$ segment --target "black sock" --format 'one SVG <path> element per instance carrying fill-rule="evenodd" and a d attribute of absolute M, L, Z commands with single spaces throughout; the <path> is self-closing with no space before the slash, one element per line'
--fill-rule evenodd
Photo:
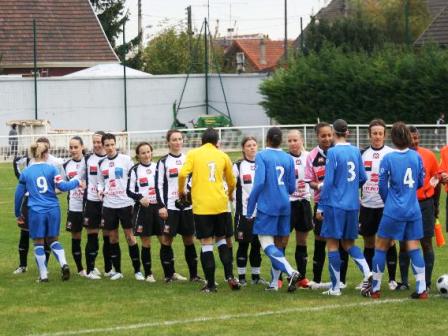
<path fill-rule="evenodd" d="M 210 289 L 211 288 L 215 287 L 215 263 L 213 251 L 210 251 L 206 252 L 201 252 L 201 262 L 206 280 L 207 280 L 207 285 Z"/>
<path fill-rule="evenodd" d="M 137 243 L 129 247 L 129 255 L 131 259 L 134 270 L 134 273 L 136 273 L 140 272 L 140 265 L 141 267 L 140 260 L 140 256 L 139 247 Z"/>
<path fill-rule="evenodd" d="M 112 264 L 115 269 L 115 272 L 120 273 L 121 273 L 121 250 L 119 244 L 120 243 L 110 243 L 110 257 Z"/>
<path fill-rule="evenodd" d="M 225 277 L 226 279 L 233 278 L 233 267 L 231 250 L 229 248 L 226 244 L 223 244 L 218 247 L 219 256 L 222 263 L 224 267 L 224 271 Z"/>
<path fill-rule="evenodd" d="M 27 267 L 27 257 L 29 249 L 29 242 L 30 238 L 29 235 L 29 231 L 24 230 L 20 230 L 20 236 L 18 248 L 19 256 L 20 267 Z"/>
<path fill-rule="evenodd" d="M 410 259 L 408 253 L 406 252 L 400 252 L 399 255 L 399 266 L 401 277 L 401 282 L 406 285 L 408 285 L 408 272 L 410 263 Z"/>
<path fill-rule="evenodd" d="M 48 266 L 48 262 L 52 252 L 51 253 L 51 249 L 49 245 L 45 239 L 44 244 L 44 250 L 46 258 L 46 263 Z"/>
<path fill-rule="evenodd" d="M 435 258 L 434 251 L 432 250 L 428 251 L 423 253 L 423 254 L 425 265 L 425 273 L 426 285 L 428 288 L 431 284 L 432 273 L 434 265 Z"/>
<path fill-rule="evenodd" d="M 246 268 L 247 262 L 248 253 L 249 243 L 245 242 L 239 242 L 238 244 L 238 248 L 236 253 L 237 263 L 237 267 L 240 268 Z"/>
<path fill-rule="evenodd" d="M 249 259 L 251 267 L 253 267 L 257 268 L 261 267 L 261 263 L 262 259 L 261 254 L 261 246 L 259 240 L 257 236 L 255 236 L 251 243 L 250 251 L 249 255 Z"/>
<path fill-rule="evenodd" d="M 173 276 L 174 272 L 172 271 L 171 260 L 173 259 L 171 247 L 166 245 L 161 244 L 160 249 L 160 258 L 165 277 L 166 278 L 170 278 Z"/>
<path fill-rule="evenodd" d="M 99 243 L 98 242 L 98 233 L 91 233 L 87 235 L 87 243 L 85 247 L 86 266 L 87 270 L 87 274 L 89 274 L 94 269 L 95 265 L 95 261 L 98 254 Z"/>
<path fill-rule="evenodd" d="M 346 278 L 348 266 L 349 255 L 347 251 L 346 251 L 341 247 L 339 247 L 339 251 L 341 260 L 340 275 L 340 281 L 346 284 Z"/>
<path fill-rule="evenodd" d="M 386 257 L 388 273 L 389 275 L 389 281 L 395 281 L 396 277 L 397 261 L 398 255 L 397 257 L 397 252 L 396 245 L 394 244 L 388 249 Z"/>
<path fill-rule="evenodd" d="M 145 278 L 146 277 L 152 274 L 151 267 L 151 251 L 150 247 L 142 247 L 141 252 L 141 259 L 143 266 L 145 274 Z"/>
<path fill-rule="evenodd" d="M 364 249 L 364 253 L 363 253 L 367 263 L 368 264 L 370 269 L 372 270 L 372 262 L 375 251 L 375 249 L 373 248 L 369 248 L 365 247 Z"/>
<path fill-rule="evenodd" d="M 190 245 L 186 245 L 184 251 L 185 255 L 185 259 L 187 263 L 189 269 L 190 279 L 197 277 L 197 268 L 198 258 L 194 243 Z"/>
<path fill-rule="evenodd" d="M 104 269 L 106 273 L 109 273 L 112 269 L 111 250 L 110 244 L 110 240 L 109 236 L 103 236 L 103 247 L 102 249 L 104 261 Z"/>
<path fill-rule="evenodd" d="M 300 274 L 301 279 L 305 278 L 306 276 L 307 256 L 307 246 L 297 245 L 296 244 L 295 257 L 296 262 L 297 266 L 297 269 Z"/>
<path fill-rule="evenodd" d="M 75 261 L 78 272 L 82 271 L 83 269 L 82 260 L 81 243 L 81 239 L 76 239 L 72 238 L 72 254 L 74 261 Z"/>
<path fill-rule="evenodd" d="M 322 274 L 326 256 L 325 250 L 326 248 L 326 241 L 316 240 L 315 240 L 314 244 L 313 265 L 313 281 L 317 283 L 321 283 L 322 279 Z"/>

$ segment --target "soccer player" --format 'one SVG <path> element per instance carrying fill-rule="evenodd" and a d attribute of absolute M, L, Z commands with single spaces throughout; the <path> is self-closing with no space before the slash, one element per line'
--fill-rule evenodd
<path fill-rule="evenodd" d="M 64 182 L 57 169 L 53 166 L 47 163 L 49 146 L 46 143 L 38 142 L 31 146 L 30 151 L 34 164 L 27 168 L 20 174 L 19 183 L 16 189 L 15 198 L 15 212 L 18 222 L 24 221 L 21 214 L 21 206 L 24 195 L 28 190 L 29 194 L 28 200 L 29 228 L 30 236 L 34 242 L 34 252 L 39 271 L 39 282 L 48 282 L 48 274 L 45 254 L 43 245 L 46 240 L 59 263 L 61 267 L 61 276 L 63 281 L 69 280 L 70 272 L 67 263 L 64 250 L 58 240 L 60 223 L 60 209 L 58 200 L 55 190 L 56 186 L 60 191 L 67 191 L 85 185 L 77 179 L 68 182 Z"/>
<path fill-rule="evenodd" d="M 411 133 L 403 122 L 395 122 L 391 131 L 391 140 L 398 150 L 385 155 L 380 165 L 379 188 L 380 194 L 385 204 L 382 218 L 378 230 L 373 261 L 373 281 L 370 296 L 376 299 L 380 297 L 381 280 L 385 267 L 386 252 L 389 248 L 391 240 L 405 241 L 407 247 L 407 251 L 412 263 L 412 267 L 416 280 L 416 292 L 410 296 L 414 299 L 424 299 L 428 297 L 425 278 L 425 264 L 419 246 L 419 241 L 423 236 L 422 214 L 417 197 L 417 189 L 423 185 L 424 171 L 422 159 L 416 152 L 408 149 L 412 146 Z"/>
<path fill-rule="evenodd" d="M 440 159 L 439 172 L 441 181 L 445 186 L 445 190 L 448 194 L 448 145 L 445 145 L 440 151 Z M 446 197 L 445 208 L 445 219 L 447 222 L 448 218 L 448 197 Z M 438 217 L 438 213 L 436 208 L 436 214 Z M 446 224 L 446 228 L 448 232 L 448 227 Z"/>
<path fill-rule="evenodd" d="M 77 267 L 78 274 L 83 277 L 87 277 L 87 274 L 82 264 L 81 240 L 83 224 L 83 214 L 84 192 L 82 188 L 78 187 L 78 188 L 71 190 L 68 195 L 68 209 L 67 214 L 66 231 L 71 232 L 72 240 L 72 255 Z M 69 147 L 71 158 L 63 164 L 64 176 L 66 181 L 69 181 L 75 178 L 82 180 L 86 180 L 86 166 L 84 158 L 84 146 L 82 138 L 78 136 L 70 138 Z"/>
<path fill-rule="evenodd" d="M 251 268 L 251 284 L 266 284 L 266 281 L 260 277 L 261 255 L 261 246 L 257 235 L 252 234 L 253 226 L 253 221 L 249 221 L 246 217 L 247 211 L 247 205 L 248 199 L 253 187 L 255 172 L 255 156 L 257 152 L 257 143 L 255 137 L 243 137 L 241 144 L 243 155 L 243 159 L 237 161 L 233 166 L 233 171 L 236 178 L 235 205 L 235 215 L 234 219 L 235 227 L 235 239 L 238 243 L 238 248 L 236 254 L 239 281 L 242 286 L 247 285 L 246 276 L 246 269 L 249 247 L 250 247 L 249 259 Z"/>
<path fill-rule="evenodd" d="M 18 225 L 20 229 L 20 236 L 18 248 L 20 265 L 12 274 L 21 274 L 27 272 L 27 259 L 29 248 L 29 241 L 30 239 L 28 225 L 28 197 L 26 193 L 22 205 L 22 214 L 23 220 Z M 15 157 L 13 163 L 13 167 L 15 175 L 19 179 L 22 170 L 34 163 L 34 159 L 27 156 Z M 47 163 L 54 165 L 61 173 L 62 169 L 63 160 L 55 157 L 48 153 Z M 45 241 L 44 243 L 44 249 L 47 263 L 52 250 Z M 50 143 L 47 137 L 39 137 L 36 142 L 42 143 L 46 143 L 50 150 Z"/>
<path fill-rule="evenodd" d="M 145 278 L 147 282 L 153 283 L 156 281 L 151 270 L 151 254 L 150 250 L 151 244 L 151 236 L 161 236 L 161 220 L 159 216 L 159 207 L 157 203 L 156 188 L 157 188 L 156 179 L 156 173 L 157 165 L 151 161 L 153 149 L 149 143 L 145 142 L 140 142 L 136 148 L 136 152 L 138 163 L 132 167 L 129 173 L 129 178 L 127 182 L 127 195 L 135 201 L 133 212 L 133 232 L 135 236 L 140 236 L 142 242 L 141 259 L 144 268 Z"/>
<path fill-rule="evenodd" d="M 233 275 L 232 256 L 226 242 L 226 215 L 229 199 L 232 200 L 232 196 L 235 186 L 235 180 L 232 170 L 232 164 L 228 155 L 217 148 L 219 133 L 210 127 L 202 134 L 202 146 L 192 150 L 187 154 L 186 160 L 179 174 L 178 183 L 178 189 L 179 199 L 184 200 L 186 196 L 186 180 L 192 173 L 191 190 L 196 237 L 200 240 L 202 248 L 201 261 L 207 283 L 202 291 L 206 293 L 216 292 L 215 277 L 215 263 L 213 251 L 214 238 L 218 247 L 220 259 L 224 267 L 225 277 L 231 289 L 236 290 L 240 289 L 240 285 Z M 223 180 L 227 182 L 228 188 L 227 196 L 224 190 Z"/>
<path fill-rule="evenodd" d="M 438 163 L 434 153 L 430 150 L 419 146 L 420 136 L 418 129 L 411 125 L 409 128 L 411 134 L 412 144 L 412 148 L 421 156 L 425 173 L 423 184 L 417 191 L 417 196 L 421 210 L 423 227 L 423 236 L 420 241 L 422 247 L 425 264 L 425 274 L 426 284 L 429 289 L 431 284 L 431 280 L 435 257 L 432 242 L 434 236 L 435 214 L 435 203 L 438 206 L 440 190 L 440 185 L 438 185 Z M 400 271 L 402 280 L 399 289 L 408 289 L 408 273 L 410 258 L 409 253 L 406 252 L 407 246 L 403 242 L 400 246 Z"/>
<path fill-rule="evenodd" d="M 298 130 L 289 130 L 287 137 L 289 153 L 294 161 L 295 181 L 296 185 L 295 190 L 290 196 L 291 212 L 291 231 L 295 229 L 296 237 L 295 259 L 300 277 L 297 286 L 300 288 L 308 288 L 310 281 L 306 278 L 307 254 L 307 239 L 309 231 L 313 229 L 311 205 L 310 203 L 311 195 L 309 183 L 305 183 L 305 170 L 307 158 L 309 154 L 304 148 L 302 133 Z M 288 235 L 285 240 L 287 241 L 289 237 Z M 286 243 L 283 245 L 286 247 Z"/>
<path fill-rule="evenodd" d="M 333 123 L 333 130 L 335 142 L 335 146 L 328 150 L 324 179 L 318 208 L 316 216 L 324 219 L 320 235 L 327 240 L 329 264 L 329 269 L 332 285 L 330 289 L 322 294 L 338 296 L 342 294 L 340 288 L 340 266 L 341 262 L 339 250 L 340 243 L 355 262 L 363 274 L 363 290 L 370 288 L 370 269 L 360 249 L 354 243 L 358 233 L 359 189 L 367 179 L 359 149 L 349 144 L 346 140 L 348 133 L 348 126 L 345 120 L 339 119 Z"/>
<path fill-rule="evenodd" d="M 255 162 L 256 168 L 253 188 L 248 200 L 247 213 L 246 218 L 253 221 L 255 208 L 257 208 L 257 212 L 253 228 L 253 234 L 257 234 L 261 245 L 266 255 L 270 258 L 272 266 L 272 280 L 267 290 L 278 290 L 278 279 L 282 271 L 290 277 L 288 288 L 288 292 L 292 292 L 296 290 L 296 284 L 300 275 L 297 271 L 293 269 L 285 257 L 284 252 L 281 248 L 281 241 L 290 234 L 290 216 L 291 208 L 289 200 L 289 195 L 295 191 L 296 187 L 294 169 L 294 163 L 291 156 L 282 151 L 280 147 L 282 140 L 282 131 L 277 127 L 273 127 L 268 130 L 266 139 L 267 147 L 266 149 L 256 154 Z"/>
<path fill-rule="evenodd" d="M 96 131 L 92 137 L 92 142 L 93 152 L 85 156 L 86 172 L 87 178 L 86 180 L 87 184 L 85 194 L 85 202 L 83 216 L 83 224 L 86 228 L 87 234 L 87 243 L 85 247 L 85 251 L 87 272 L 87 279 L 97 280 L 101 278 L 100 273 L 95 267 L 95 263 L 99 248 L 98 236 L 100 227 L 103 229 L 103 246 L 102 250 L 104 259 L 105 276 L 109 276 L 113 275 L 110 254 L 110 243 L 108 230 L 104 230 L 102 218 L 102 202 L 99 196 L 97 187 L 99 170 L 98 165 L 99 161 L 105 158 L 106 153 L 102 144 L 101 140 L 105 132 L 101 131 Z"/>
<path fill-rule="evenodd" d="M 179 173 L 185 161 L 186 156 L 182 153 L 183 143 L 183 137 L 180 131 L 174 129 L 168 131 L 166 135 L 166 139 L 169 149 L 169 153 L 161 158 L 157 163 L 156 182 L 156 194 L 160 210 L 159 211 L 160 216 L 163 221 L 161 236 L 160 257 L 165 276 L 165 281 L 170 282 L 174 280 L 179 280 L 183 281 L 187 280 L 185 277 L 175 272 L 174 259 L 174 254 L 172 246 L 174 237 L 179 233 L 182 237 L 184 245 L 184 254 L 189 270 L 191 282 L 201 280 L 197 273 L 197 253 L 194 244 L 194 227 L 193 214 L 191 205 L 181 209 L 176 207 L 176 201 L 178 198 L 178 179 Z"/>
<path fill-rule="evenodd" d="M 135 238 L 132 232 L 132 211 L 134 201 L 127 196 L 126 192 L 129 173 L 134 164 L 129 156 L 119 153 L 116 148 L 116 136 L 110 133 L 106 133 L 102 138 L 102 143 L 106 152 L 106 157 L 101 160 L 98 165 L 99 169 L 98 188 L 99 197 L 103 200 L 102 214 L 104 222 L 104 228 L 109 231 L 111 260 L 116 273 L 109 278 L 112 280 L 117 280 L 124 277 L 121 271 L 121 252 L 119 242 L 118 228 L 120 222 L 123 229 L 129 248 L 129 254 L 133 264 L 135 279 L 143 282 L 146 279 L 140 271 L 140 257 L 139 248 Z"/>
<path fill-rule="evenodd" d="M 313 280 L 309 282 L 308 286 L 312 289 L 325 289 L 329 287 L 331 283 L 322 283 L 322 273 L 325 261 L 326 253 L 326 241 L 321 235 L 322 220 L 318 219 L 316 216 L 316 212 L 319 204 L 320 196 L 320 192 L 325 175 L 325 168 L 327 152 L 331 147 L 333 142 L 333 132 L 330 124 L 325 122 L 321 122 L 315 125 L 315 131 L 318 143 L 318 146 L 311 150 L 311 151 L 307 157 L 305 172 L 305 180 L 314 191 L 314 212 L 313 219 L 315 240 L 314 241 L 313 268 Z"/>
<path fill-rule="evenodd" d="M 367 180 L 362 189 L 361 203 L 359 219 L 359 232 L 364 240 L 364 256 L 370 268 L 372 268 L 372 261 L 375 249 L 375 237 L 383 212 L 384 204 L 380 196 L 378 188 L 380 163 L 384 156 L 394 150 L 385 144 L 386 130 L 386 125 L 382 119 L 375 119 L 370 122 L 368 129 L 370 142 L 370 146 L 361 151 L 362 159 L 367 176 Z M 387 264 L 389 276 L 389 286 L 390 290 L 396 289 L 397 285 L 395 280 L 397 261 L 397 250 L 394 241 L 387 251 Z M 362 283 L 356 288 L 361 289 Z"/>

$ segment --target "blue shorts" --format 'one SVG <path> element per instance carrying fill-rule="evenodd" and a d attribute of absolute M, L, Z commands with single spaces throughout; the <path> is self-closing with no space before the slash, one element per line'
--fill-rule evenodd
<path fill-rule="evenodd" d="M 379 227 L 377 234 L 378 237 L 396 240 L 403 241 L 416 240 L 420 240 L 423 236 L 423 227 L 422 218 L 417 219 L 412 221 L 398 221 L 386 215 L 383 215 Z"/>
<path fill-rule="evenodd" d="M 59 236 L 61 215 L 60 214 L 60 207 L 56 207 L 51 209 L 46 212 L 37 212 L 30 208 L 29 209 L 29 229 L 30 237 L 33 239 L 51 237 L 55 237 Z"/>
<path fill-rule="evenodd" d="M 257 214 L 253 228 L 253 234 L 261 235 L 278 236 L 289 236 L 290 232 L 290 215 L 286 215 L 272 216 L 262 213 L 261 211 L 257 211 Z"/>
<path fill-rule="evenodd" d="M 324 238 L 355 240 L 358 236 L 358 210 L 346 210 L 325 206 L 323 208 L 324 211 L 323 214 L 324 217 L 320 236 Z"/>

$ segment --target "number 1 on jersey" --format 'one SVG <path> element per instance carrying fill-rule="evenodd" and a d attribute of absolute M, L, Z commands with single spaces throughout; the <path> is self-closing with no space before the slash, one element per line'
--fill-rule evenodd
<path fill-rule="evenodd" d="M 214 162 L 210 162 L 209 164 L 208 162 L 209 174 L 209 181 L 212 182 L 216 182 L 215 171 L 216 173 L 216 163 Z"/>

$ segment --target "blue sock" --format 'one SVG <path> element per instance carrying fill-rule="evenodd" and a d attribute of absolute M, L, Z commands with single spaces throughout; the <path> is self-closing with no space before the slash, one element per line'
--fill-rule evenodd
<path fill-rule="evenodd" d="M 372 278 L 373 276 L 372 290 L 373 292 L 380 291 L 381 285 L 381 279 L 385 269 L 386 255 L 386 251 L 378 250 L 380 249 L 375 249 L 375 253 L 373 258 L 372 261 L 372 273 L 373 271 Z"/>
<path fill-rule="evenodd" d="M 338 250 L 334 251 L 329 251 L 328 253 L 329 265 L 329 271 L 332 284 L 332 290 L 337 291 L 341 290 L 340 289 L 340 274 L 341 262 L 340 255 Z"/>
<path fill-rule="evenodd" d="M 54 255 L 58 261 L 61 267 L 65 265 L 67 263 L 64 250 L 61 245 L 58 241 L 54 241 L 50 246 L 52 251 Z"/>
<path fill-rule="evenodd" d="M 353 246 L 347 251 L 354 261 L 363 274 L 364 280 L 364 281 L 368 280 L 368 279 L 370 275 L 370 270 L 367 262 L 360 248 L 356 246 Z"/>
<path fill-rule="evenodd" d="M 284 253 L 278 248 L 274 245 L 270 245 L 266 247 L 264 251 L 269 258 L 270 258 L 273 268 L 281 271 L 290 275 L 294 272 L 294 270 L 288 262 L 284 256 Z"/>
<path fill-rule="evenodd" d="M 43 245 L 39 244 L 35 244 L 34 251 L 37 267 L 38 265 L 39 275 L 41 279 L 45 279 L 49 276 L 48 275 L 46 264 L 46 258 L 44 249 Z"/>
<path fill-rule="evenodd" d="M 415 249 L 407 252 L 411 260 L 411 264 L 414 275 L 416 279 L 416 291 L 419 295 L 420 294 L 426 290 L 425 271 L 425 265 L 423 257 L 421 252 L 420 249 Z"/>
<path fill-rule="evenodd" d="M 278 288 L 278 282 L 281 272 L 280 270 L 274 269 L 272 266 L 271 268 L 271 281 L 270 286 L 273 287 Z"/>

